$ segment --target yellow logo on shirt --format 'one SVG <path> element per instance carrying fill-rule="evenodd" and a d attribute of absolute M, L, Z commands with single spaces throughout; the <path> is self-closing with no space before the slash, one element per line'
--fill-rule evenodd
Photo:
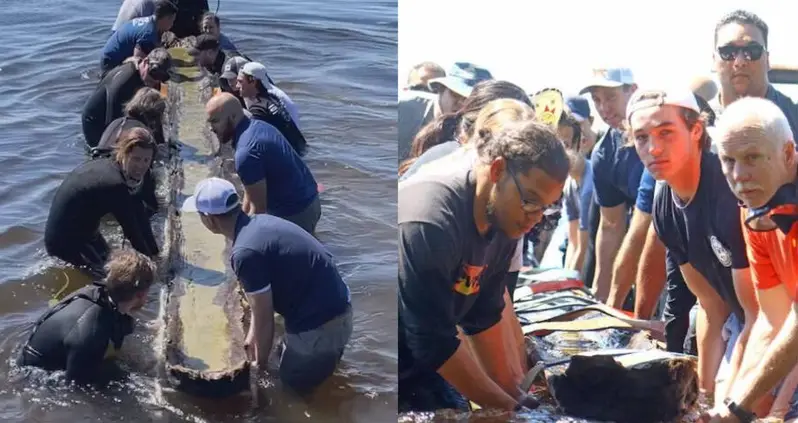
<path fill-rule="evenodd" d="M 466 264 L 463 267 L 461 276 L 457 280 L 454 286 L 454 290 L 460 294 L 467 296 L 477 294 L 480 289 L 479 278 L 486 266 L 474 266 Z"/>

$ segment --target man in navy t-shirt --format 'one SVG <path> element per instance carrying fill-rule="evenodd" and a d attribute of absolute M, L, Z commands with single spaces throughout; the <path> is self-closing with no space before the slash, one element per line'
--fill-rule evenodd
<path fill-rule="evenodd" d="M 635 201 L 643 166 L 634 148 L 626 143 L 622 128 L 627 101 L 637 88 L 631 70 L 626 68 L 595 69 L 593 80 L 580 91 L 580 95 L 589 93 L 601 118 L 611 127 L 594 147 L 591 158 L 593 174 L 595 199 L 600 207 L 600 221 L 595 240 L 595 272 L 592 282 L 592 288 L 597 298 L 603 302 L 608 299 L 616 254 L 623 254 L 624 249 L 619 253 L 626 233 L 629 212 Z M 639 246 L 628 249 L 637 250 Z"/>
<path fill-rule="evenodd" d="M 177 12 L 177 7 L 168 0 L 161 0 L 155 5 L 155 15 L 134 19 L 124 24 L 113 33 L 106 43 L 102 52 L 100 68 L 103 76 L 109 71 L 124 62 L 127 58 L 134 56 L 143 58 L 152 50 L 160 45 L 160 35 L 172 28 Z"/>
<path fill-rule="evenodd" d="M 309 169 L 278 129 L 263 121 L 246 118 L 241 103 L 230 93 L 222 93 L 210 99 L 206 107 L 208 121 L 221 143 L 232 142 L 235 150 L 235 166 L 245 190 L 243 209 L 247 214 L 267 213 L 293 222 L 312 234 L 321 215 L 321 208 L 318 196 L 317 184 Z"/>
<path fill-rule="evenodd" d="M 182 210 L 188 212 L 199 211 L 202 222 L 211 232 L 223 235 L 232 242 L 230 263 L 247 297 L 251 310 L 251 323 L 245 343 L 250 359 L 256 362 L 265 363 L 272 349 L 274 330 L 274 312 L 284 317 L 286 331 L 285 348 L 280 365 L 280 380 L 299 393 L 309 393 L 333 373 L 351 336 L 352 328 L 352 315 L 349 290 L 338 271 L 332 256 L 318 240 L 295 224 L 274 216 L 260 214 L 251 216 L 242 212 L 237 192 L 233 184 L 221 178 L 209 178 L 197 184 L 194 194 L 185 201 Z"/>
<path fill-rule="evenodd" d="M 656 193 L 653 205 L 653 223 L 657 234 L 680 269 L 688 286 L 699 300 L 698 320 L 699 382 L 702 390 L 717 393 L 716 397 L 724 398 L 728 382 L 734 379 L 742 359 L 748 338 L 757 311 L 739 215 L 728 212 L 737 206 L 737 200 L 725 181 L 717 155 L 709 150 L 710 141 L 699 115 L 700 111 L 694 95 L 688 89 L 675 89 L 667 91 L 649 90 L 636 92 L 627 105 L 631 135 L 641 159 L 652 176 L 667 183 Z"/>

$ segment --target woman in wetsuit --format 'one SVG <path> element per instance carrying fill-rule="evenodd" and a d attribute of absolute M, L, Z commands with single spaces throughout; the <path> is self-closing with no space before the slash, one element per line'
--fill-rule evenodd
<path fill-rule="evenodd" d="M 96 282 L 69 295 L 44 314 L 37 322 L 21 354 L 21 365 L 40 367 L 46 370 L 66 370 L 66 378 L 80 382 L 97 381 L 97 377 L 103 374 L 100 370 L 109 350 L 114 352 L 122 347 L 123 339 L 133 331 L 133 318 L 128 314 L 146 305 L 148 291 L 156 276 L 156 266 L 152 260 L 141 254 L 131 250 L 116 251 L 105 267 L 107 276 L 103 282 Z"/>
<path fill-rule="evenodd" d="M 119 139 L 114 157 L 101 158 L 89 161 L 79 166 L 68 175 L 57 191 L 52 203 L 45 230 L 45 246 L 48 254 L 96 274 L 102 274 L 102 268 L 109 254 L 108 244 L 99 232 L 100 220 L 107 214 L 113 215 L 121 226 L 125 236 L 136 250 L 150 257 L 156 256 L 159 250 L 153 235 L 148 214 L 143 203 L 135 194 L 150 167 L 156 148 L 154 140 L 148 130 L 141 128 L 134 128 L 123 133 Z"/>
<path fill-rule="evenodd" d="M 92 158 L 108 157 L 113 156 L 118 139 L 122 133 L 134 128 L 143 128 L 149 130 L 157 144 L 165 143 L 163 132 L 163 117 L 167 105 L 159 91 L 146 87 L 140 89 L 136 94 L 126 105 L 124 111 L 124 116 L 113 121 L 105 130 L 98 145 L 90 151 Z M 155 181 L 150 168 L 145 175 L 139 189 L 134 194 L 143 201 L 149 217 L 158 211 L 158 203 L 155 194 Z"/>

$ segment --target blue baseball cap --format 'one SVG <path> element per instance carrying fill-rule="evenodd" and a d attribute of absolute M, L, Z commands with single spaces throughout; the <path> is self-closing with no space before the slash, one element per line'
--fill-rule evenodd
<path fill-rule="evenodd" d="M 591 110 L 588 101 L 584 97 L 578 96 L 568 96 L 565 101 L 567 107 L 571 113 L 576 119 L 577 121 L 581 122 L 588 119 L 591 115 Z"/>
<path fill-rule="evenodd" d="M 443 86 L 453 91 L 463 97 L 469 97 L 474 86 L 480 82 L 493 79 L 492 74 L 486 69 L 467 62 L 456 62 L 447 73 L 446 77 L 434 78 L 428 82 L 430 89 L 437 92 L 436 84 Z"/>
<path fill-rule="evenodd" d="M 598 87 L 616 88 L 625 85 L 630 85 L 635 83 L 632 71 L 628 68 L 601 68 L 593 70 L 593 76 L 591 80 L 584 88 L 579 91 L 580 96 L 587 93 L 593 88 Z"/>
<path fill-rule="evenodd" d="M 234 185 L 230 182 L 224 179 L 213 177 L 201 181 L 196 185 L 194 194 L 186 199 L 180 209 L 185 212 L 198 212 L 211 215 L 220 215 L 229 212 L 239 205 L 239 197 Z"/>

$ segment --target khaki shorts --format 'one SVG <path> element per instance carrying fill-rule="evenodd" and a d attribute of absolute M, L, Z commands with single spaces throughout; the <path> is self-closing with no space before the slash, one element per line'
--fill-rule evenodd
<path fill-rule="evenodd" d="M 283 350 L 280 363 L 279 376 L 284 385 L 303 395 L 311 393 L 314 389 L 332 375 L 341 359 L 346 346 L 351 337 L 353 324 L 351 305 L 345 312 L 317 328 L 312 330 L 295 334 L 286 333 L 283 340 Z"/>
<path fill-rule="evenodd" d="M 284 219 L 289 221 L 303 228 L 304 230 L 313 235 L 317 224 L 320 219 L 321 213 L 321 207 L 318 195 L 302 212 L 289 216 L 280 216 Z"/>

